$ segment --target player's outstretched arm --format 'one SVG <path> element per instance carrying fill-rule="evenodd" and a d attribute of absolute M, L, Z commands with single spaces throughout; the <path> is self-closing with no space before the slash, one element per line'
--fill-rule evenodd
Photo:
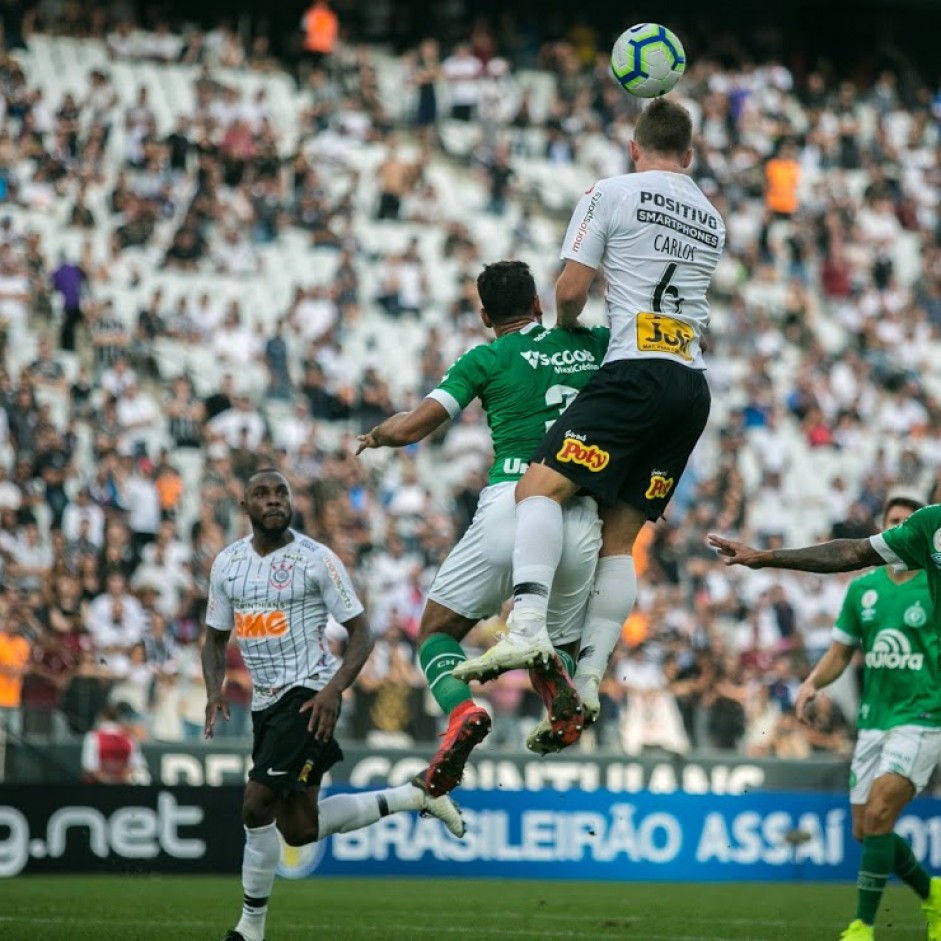
<path fill-rule="evenodd" d="M 226 648 L 230 635 L 229 631 L 222 631 L 209 627 L 207 630 L 201 653 L 202 670 L 207 692 L 207 702 L 205 712 L 204 736 L 208 739 L 212 739 L 215 722 L 220 711 L 225 719 L 229 720 L 229 708 L 224 696 L 223 687 L 226 669 Z"/>
<path fill-rule="evenodd" d="M 587 302 L 589 289 L 596 273 L 595 269 L 581 263 L 568 259 L 556 283 L 556 306 L 557 326 L 566 329 L 578 326 L 578 318 Z"/>
<path fill-rule="evenodd" d="M 422 440 L 450 417 L 443 405 L 433 399 L 425 398 L 416 408 L 408 412 L 400 412 L 387 419 L 366 434 L 358 436 L 359 444 L 356 454 L 360 454 L 367 449 L 385 447 L 402 447 Z"/>
<path fill-rule="evenodd" d="M 332 736 L 339 713 L 342 694 L 355 680 L 359 676 L 373 649 L 373 637 L 372 630 L 364 614 L 359 614 L 343 624 L 348 634 L 347 646 L 339 669 L 331 681 L 300 707 L 300 712 L 310 711 L 308 730 L 312 732 L 318 740 L 327 740 Z"/>
<path fill-rule="evenodd" d="M 855 648 L 849 645 L 834 641 L 799 688 L 795 703 L 795 713 L 800 721 L 810 722 L 809 708 L 818 691 L 830 685 L 845 671 L 853 656 Z"/>
<path fill-rule="evenodd" d="M 717 550 L 725 565 L 741 565 L 754 569 L 766 567 L 820 573 L 845 572 L 884 564 L 884 560 L 873 547 L 869 539 L 838 539 L 812 546 L 794 549 L 759 550 L 745 544 L 710 533 L 707 537 L 707 544 Z"/>

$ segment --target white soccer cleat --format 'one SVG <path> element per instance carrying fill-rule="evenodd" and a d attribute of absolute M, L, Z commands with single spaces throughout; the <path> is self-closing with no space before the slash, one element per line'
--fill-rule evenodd
<path fill-rule="evenodd" d="M 516 669 L 528 669 L 540 663 L 546 663 L 554 656 L 555 652 L 544 623 L 539 623 L 535 631 L 523 633 L 513 628 L 524 619 L 511 616 L 507 620 L 508 631 L 490 648 L 477 658 L 465 661 L 454 668 L 453 675 L 456 679 L 466 682 L 473 680 L 484 682 L 495 678 L 505 672 Z"/>
<path fill-rule="evenodd" d="M 580 674 L 576 671 L 573 681 L 581 701 L 586 725 L 594 723 L 600 715 L 600 699 L 599 692 L 601 677 L 595 674 Z"/>
<path fill-rule="evenodd" d="M 448 795 L 433 797 L 429 794 L 423 779 L 424 772 L 412 780 L 412 784 L 422 792 L 422 805 L 419 811 L 422 816 L 431 816 L 441 820 L 449 831 L 457 838 L 462 838 L 465 833 L 465 823 L 459 805 Z"/>

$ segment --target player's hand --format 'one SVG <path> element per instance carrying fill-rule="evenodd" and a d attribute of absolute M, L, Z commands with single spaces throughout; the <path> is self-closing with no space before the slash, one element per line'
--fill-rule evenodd
<path fill-rule="evenodd" d="M 204 737 L 212 740 L 214 728 L 219 711 L 227 722 L 230 718 L 229 706 L 222 693 L 208 699 L 205 709 L 205 714 Z"/>
<path fill-rule="evenodd" d="M 803 682 L 799 688 L 795 704 L 795 713 L 798 719 L 808 725 L 812 724 L 811 713 L 812 709 L 812 705 L 817 695 L 818 691 L 811 683 Z"/>
<path fill-rule="evenodd" d="M 300 707 L 300 713 L 310 710 L 310 717 L 308 723 L 308 731 L 313 733 L 316 740 L 321 741 L 326 741 L 331 738 L 335 729 L 341 705 L 341 695 L 339 691 L 328 686 L 318 692 Z"/>
<path fill-rule="evenodd" d="M 718 551 L 718 555 L 726 565 L 743 565 L 750 568 L 761 568 L 767 564 L 767 553 L 742 543 L 713 534 L 707 534 L 707 544 Z"/>
<path fill-rule="evenodd" d="M 357 436 L 357 440 L 360 442 L 355 453 L 356 457 L 367 449 L 374 449 L 382 446 L 376 436 L 378 426 L 371 431 L 365 434 Z"/>

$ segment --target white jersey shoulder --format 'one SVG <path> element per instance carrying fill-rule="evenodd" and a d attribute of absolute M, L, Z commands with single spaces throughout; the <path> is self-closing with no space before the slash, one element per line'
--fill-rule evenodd
<path fill-rule="evenodd" d="M 364 611 L 343 563 L 328 547 L 292 530 L 293 540 L 285 546 L 262 557 L 255 553 L 250 536 L 228 545 L 217 557 L 211 570 L 206 620 L 211 629 L 234 632 L 253 683 L 253 709 L 265 708 L 294 686 L 321 689 L 335 673 L 339 663 L 330 651 L 325 632 L 329 617 L 344 624 Z"/>
<path fill-rule="evenodd" d="M 604 271 L 606 301 L 611 324 L 611 341 L 605 361 L 639 358 L 668 358 L 694 368 L 702 368 L 701 337 L 709 322 L 708 288 L 725 243 L 725 226 L 721 216 L 692 179 L 683 174 L 661 171 L 645 171 L 600 180 L 582 196 L 574 212 L 564 240 L 561 257 Z"/>

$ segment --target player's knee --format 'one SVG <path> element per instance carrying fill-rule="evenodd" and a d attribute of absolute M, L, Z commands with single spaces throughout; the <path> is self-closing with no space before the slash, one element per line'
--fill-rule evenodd
<path fill-rule="evenodd" d="M 280 831 L 285 843 L 292 847 L 300 847 L 317 841 L 319 837 L 318 826 L 314 823 L 310 823 L 303 826 L 293 826 L 285 828 L 279 827 Z"/>
<path fill-rule="evenodd" d="M 247 793 L 243 801 L 242 810 L 242 819 L 244 826 L 250 829 L 268 825 L 275 819 L 274 806 L 257 793 Z"/>
<path fill-rule="evenodd" d="M 894 816 L 892 808 L 888 802 L 878 799 L 866 805 L 863 820 L 863 836 L 869 836 L 880 835 L 891 832 L 894 825 Z"/>

